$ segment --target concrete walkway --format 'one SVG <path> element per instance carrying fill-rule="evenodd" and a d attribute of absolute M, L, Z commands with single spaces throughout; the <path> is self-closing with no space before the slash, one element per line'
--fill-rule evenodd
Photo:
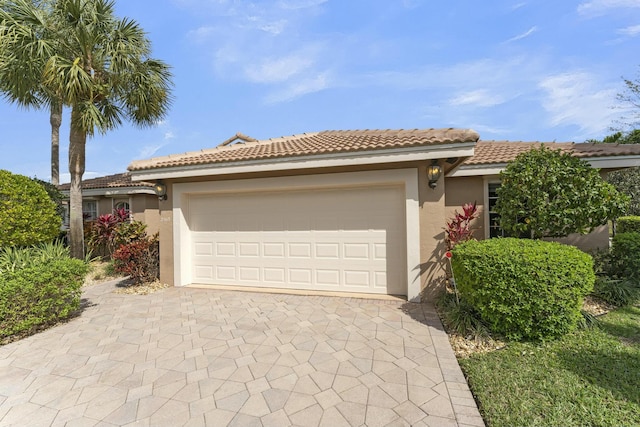
<path fill-rule="evenodd" d="M 430 306 L 394 301 L 171 288 L 146 296 L 114 294 L 114 282 L 89 287 L 84 294 L 87 306 L 77 319 L 22 340 L 0 347 L 0 425 L 5 426 L 315 426 L 480 426 L 484 425 L 439 320 Z"/>

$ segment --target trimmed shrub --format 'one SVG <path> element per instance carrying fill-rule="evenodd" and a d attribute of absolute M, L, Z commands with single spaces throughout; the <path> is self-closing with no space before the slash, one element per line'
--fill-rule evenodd
<path fill-rule="evenodd" d="M 62 221 L 56 210 L 56 206 L 42 186 L 33 180 L 25 176 L 13 174 L 5 170 L 0 170 L 0 247 L 21 246 L 29 246 L 43 242 L 51 241 L 59 235 Z"/>
<path fill-rule="evenodd" d="M 474 307 L 491 330 L 512 339 L 530 339 L 539 340 L 557 337 L 574 329 L 581 316 L 580 310 L 584 296 L 593 289 L 595 279 L 592 257 L 574 247 L 551 242 L 506 238 L 464 242 L 453 249 L 452 267 L 461 297 Z"/>
<path fill-rule="evenodd" d="M 640 233 L 634 232 L 629 233 L 618 233 L 614 236 L 611 250 L 612 260 L 612 274 L 621 278 L 631 278 L 636 280 L 640 280 Z"/>
<path fill-rule="evenodd" d="M 47 325 L 68 317 L 79 308 L 81 289 L 88 267 L 85 263 L 79 260 L 67 258 L 61 258 L 42 261 L 27 262 L 26 266 L 9 271 L 5 271 L 0 277 L 0 338 L 31 330 Z"/>
<path fill-rule="evenodd" d="M 141 283 L 152 282 L 159 278 L 159 245 L 157 235 L 152 238 L 145 238 L 133 241 L 130 243 L 122 245 L 114 252 L 113 257 L 114 264 L 116 271 L 130 276 L 134 283 Z"/>
<path fill-rule="evenodd" d="M 616 220 L 616 227 L 618 233 L 626 233 L 631 232 L 640 233 L 640 216 L 624 216 L 626 217 L 621 217 Z"/>

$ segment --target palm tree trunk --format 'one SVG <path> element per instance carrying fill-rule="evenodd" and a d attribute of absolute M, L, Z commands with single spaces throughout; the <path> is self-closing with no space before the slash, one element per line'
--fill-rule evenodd
<path fill-rule="evenodd" d="M 51 138 L 51 183 L 57 187 L 59 184 L 59 133 L 62 120 L 62 104 L 57 102 L 52 102 L 50 110 Z"/>
<path fill-rule="evenodd" d="M 82 131 L 78 123 L 80 118 L 75 106 L 72 110 L 71 125 L 69 148 L 69 171 L 71 176 L 70 191 L 70 240 L 69 238 L 71 256 L 78 259 L 84 259 L 84 243 L 81 182 L 85 167 L 85 156 L 86 132 Z"/>

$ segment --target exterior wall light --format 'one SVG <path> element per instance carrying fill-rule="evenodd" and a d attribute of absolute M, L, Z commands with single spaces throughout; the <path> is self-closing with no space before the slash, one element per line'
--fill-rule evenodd
<path fill-rule="evenodd" d="M 427 167 L 427 173 L 428 183 L 430 188 L 435 189 L 437 185 L 437 181 L 438 181 L 442 173 L 442 168 L 435 160 L 432 164 Z"/>
<path fill-rule="evenodd" d="M 160 201 L 161 200 L 167 200 L 167 185 L 161 182 L 157 182 L 154 186 L 154 190 Z"/>

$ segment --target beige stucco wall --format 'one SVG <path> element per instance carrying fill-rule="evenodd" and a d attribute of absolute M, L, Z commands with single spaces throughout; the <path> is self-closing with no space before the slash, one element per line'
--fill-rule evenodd
<path fill-rule="evenodd" d="M 152 235 L 159 232 L 160 222 L 160 216 L 158 208 L 158 197 L 154 195 L 146 194 L 131 195 L 131 209 L 134 220 L 144 222 L 147 226 L 147 234 Z"/>
<path fill-rule="evenodd" d="M 175 284 L 174 277 L 173 235 L 173 216 L 172 193 L 172 183 L 167 184 L 167 200 L 159 201 L 158 208 L 159 216 L 159 241 L 160 263 L 160 281 L 172 286 Z"/>
<path fill-rule="evenodd" d="M 444 230 L 446 219 L 451 218 L 456 210 L 460 210 L 464 203 L 478 202 L 480 217 L 474 222 L 475 237 L 483 240 L 485 236 L 484 200 L 486 183 L 483 177 L 440 178 L 435 189 L 429 188 L 426 175 L 427 162 L 409 164 L 397 164 L 389 168 L 416 168 L 418 176 L 419 208 L 419 232 L 420 246 L 420 264 L 416 267 L 415 274 L 419 275 L 423 300 L 430 301 L 443 289 L 445 281 L 445 262 L 444 253 L 446 248 L 444 240 L 445 235 Z M 273 173 L 266 173 L 241 176 L 175 180 L 166 180 L 168 200 L 159 202 L 158 226 L 160 237 L 160 280 L 174 286 L 174 268 L 172 187 L 174 183 L 227 180 L 246 178 L 255 178 L 279 176 Z M 582 248 L 588 248 L 608 243 L 608 231 L 601 229 L 592 235 L 568 238 L 567 243 L 575 244 Z M 348 172 L 377 169 L 370 167 L 341 168 L 332 170 L 322 170 L 323 173 Z M 304 175 L 300 173 L 295 174 L 288 171 L 285 175 L 291 176 Z M 307 171 L 307 174 L 315 174 L 320 171 Z"/>
<path fill-rule="evenodd" d="M 422 295 L 422 301 L 432 301 L 444 288 L 446 275 L 444 254 L 446 250 L 444 238 L 444 221 L 446 209 L 445 202 L 445 180 L 442 176 L 434 189 L 429 187 L 426 172 L 427 162 L 418 167 L 418 178 L 420 203 L 420 238 L 421 262 L 420 267 Z"/>
<path fill-rule="evenodd" d="M 454 217 L 456 211 L 462 213 L 462 206 L 467 203 L 477 203 L 479 217 L 473 221 L 472 226 L 473 234 L 476 239 L 484 239 L 485 235 L 485 222 L 484 191 L 485 182 L 482 176 L 478 177 L 468 177 L 446 178 L 445 199 L 445 221 Z M 445 227 L 444 221 L 442 227 Z"/>

